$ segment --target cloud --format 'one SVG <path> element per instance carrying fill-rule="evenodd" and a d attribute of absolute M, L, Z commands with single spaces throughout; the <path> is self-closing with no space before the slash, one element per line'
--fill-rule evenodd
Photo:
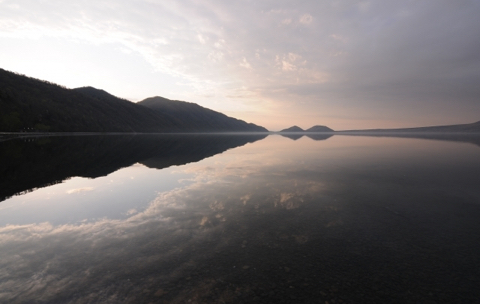
<path fill-rule="evenodd" d="M 57 37 L 65 41 L 80 41 L 97 46 L 118 44 L 122 49 L 141 56 L 154 70 L 179 80 L 171 89 L 185 97 L 197 97 L 215 94 L 216 104 L 233 108 L 247 101 L 232 101 L 228 106 L 221 99 L 240 87 L 245 87 L 256 96 L 256 105 L 250 111 L 270 111 L 267 104 L 276 103 L 274 115 L 288 114 L 301 119 L 302 113 L 316 110 L 298 107 L 296 112 L 282 110 L 307 94 L 312 94 L 319 112 L 328 99 L 328 108 L 356 119 L 366 109 L 374 114 L 380 106 L 389 105 L 379 115 L 386 115 L 393 121 L 405 120 L 405 115 L 397 115 L 403 111 L 410 112 L 409 119 L 413 121 L 424 118 L 429 112 L 445 123 L 453 116 L 471 119 L 480 106 L 470 98 L 478 93 L 476 81 L 480 75 L 480 42 L 478 38 L 480 6 L 474 2 L 429 1 L 421 2 L 349 1 L 321 2 L 304 0 L 294 4 L 287 1 L 271 2 L 261 1 L 253 5 L 242 2 L 234 3 L 212 0 L 178 2 L 174 1 L 85 1 L 77 3 L 54 1 L 46 3 L 26 0 L 21 2 L 6 1 L 0 2 L 0 36 L 4 39 L 15 37 L 39 42 L 46 37 Z M 305 75 L 325 75 L 314 93 L 308 86 L 313 77 Z M 282 54 L 297 54 L 306 62 L 304 66 Z M 346 91 L 357 97 L 349 99 L 347 107 L 340 108 L 334 105 L 347 102 L 344 98 Z M 455 96 L 437 94 L 439 87 L 442 91 L 455 92 Z M 279 97 L 276 92 L 286 89 L 291 93 Z M 415 87 L 421 87 L 432 95 L 426 96 Z M 409 108 L 416 101 L 422 110 Z M 4 42 L 1 51 L 8 52 Z M 275 58 L 280 54 L 281 65 Z M 388 102 L 393 99 L 406 101 Z M 389 96 L 386 101 L 384 92 Z"/>
<path fill-rule="evenodd" d="M 287 61 L 283 60 L 282 61 L 282 70 L 285 71 L 295 71 L 297 69 L 295 65 Z"/>
<path fill-rule="evenodd" d="M 197 36 L 200 43 L 202 44 L 206 44 L 206 39 L 200 34 Z"/>
<path fill-rule="evenodd" d="M 75 194 L 85 192 L 92 191 L 95 189 L 92 187 L 83 187 L 85 188 L 80 188 L 68 190 L 66 193 L 69 194 Z"/>
<path fill-rule="evenodd" d="M 240 66 L 246 68 L 246 69 L 250 69 L 252 68 L 250 64 L 246 59 L 247 58 L 243 58 L 242 63 L 241 61 Z"/>
<path fill-rule="evenodd" d="M 306 25 L 312 23 L 313 19 L 313 17 L 309 14 L 305 14 L 301 16 L 299 22 Z"/>

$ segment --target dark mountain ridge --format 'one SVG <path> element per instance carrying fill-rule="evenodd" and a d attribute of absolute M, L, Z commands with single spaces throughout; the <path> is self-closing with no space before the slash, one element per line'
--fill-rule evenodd
<path fill-rule="evenodd" d="M 0 69 L 0 132 L 22 132 L 29 131 L 52 132 L 131 132 L 160 133 L 185 132 L 234 132 L 239 131 L 246 132 L 267 131 L 265 128 L 226 116 L 220 113 L 198 106 L 194 113 L 183 113 L 194 107 L 181 107 L 174 113 L 170 111 L 163 112 L 116 97 L 102 90 L 89 87 L 70 89 L 51 83 Z M 200 118 L 194 118 L 203 115 L 213 120 L 220 117 L 220 122 L 204 121 Z M 173 105 L 180 102 L 172 101 Z M 188 120 L 188 116 L 192 118 L 192 121 Z M 211 112 L 219 114 L 214 116 Z"/>
<path fill-rule="evenodd" d="M 267 129 L 233 118 L 229 117 L 222 113 L 211 110 L 194 103 L 182 101 L 172 100 L 156 96 L 140 101 L 138 104 L 154 111 L 157 113 L 162 113 L 180 121 L 184 122 L 188 121 L 188 125 L 185 127 L 185 131 L 210 132 L 218 130 L 229 131 L 260 131 L 267 132 Z"/>

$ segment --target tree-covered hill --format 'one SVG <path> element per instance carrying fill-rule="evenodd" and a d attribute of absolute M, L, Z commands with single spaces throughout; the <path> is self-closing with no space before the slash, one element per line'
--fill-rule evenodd
<path fill-rule="evenodd" d="M 183 119 L 187 117 L 194 117 L 202 115 L 201 111 L 194 113 L 164 113 L 114 96 L 104 91 L 89 87 L 70 89 L 48 82 L 24 76 L 0 69 L 0 132 L 42 131 L 57 132 L 195 132 L 208 130 L 217 132 L 236 131 L 267 131 L 260 127 L 242 122 L 251 127 L 236 129 L 227 124 L 217 124 L 217 129 L 202 126 L 202 118 L 190 121 Z M 244 126 L 235 119 L 224 116 L 225 121 L 231 121 L 233 125 Z M 202 108 L 209 113 L 214 111 Z M 208 126 L 212 122 L 205 122 Z"/>
<path fill-rule="evenodd" d="M 188 102 L 172 100 L 157 96 L 157 97 L 148 98 L 138 103 L 138 104 L 151 109 L 159 113 L 165 114 L 184 122 L 188 122 L 185 126 L 185 131 L 202 131 L 207 132 L 219 130 L 230 131 L 260 131 L 267 132 L 265 128 L 244 122 L 244 121 L 229 117 L 221 113 L 202 107 L 197 104 Z"/>

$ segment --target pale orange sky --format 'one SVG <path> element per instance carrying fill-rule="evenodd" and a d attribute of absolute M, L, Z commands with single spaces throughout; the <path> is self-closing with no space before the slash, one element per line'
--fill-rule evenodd
<path fill-rule="evenodd" d="M 296 124 L 304 129 L 316 124 L 326 125 L 336 130 L 385 127 L 402 127 L 476 122 L 480 119 L 480 17 L 479 1 L 428 0 L 424 1 L 243 1 L 197 0 L 175 1 L 132 0 L 128 1 L 103 0 L 74 2 L 66 1 L 0 0 L 0 67 L 9 70 L 70 87 L 91 86 L 105 90 L 114 95 L 136 101 L 153 96 L 189 101 L 277 131 Z"/>

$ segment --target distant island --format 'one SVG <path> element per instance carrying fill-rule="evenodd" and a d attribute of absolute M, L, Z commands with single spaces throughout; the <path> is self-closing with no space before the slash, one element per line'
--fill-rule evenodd
<path fill-rule="evenodd" d="M 280 132 L 283 133 L 300 132 L 306 132 L 303 129 L 295 125 L 295 126 L 290 127 L 286 129 L 281 130 Z"/>
<path fill-rule="evenodd" d="M 335 132 L 332 129 L 322 125 L 316 125 L 306 130 L 306 132 Z"/>
<path fill-rule="evenodd" d="M 266 128 L 227 116 L 221 113 L 205 108 L 193 103 L 171 100 L 160 97 L 152 97 L 136 103 L 114 96 L 105 91 L 91 87 L 70 89 L 51 83 L 0 69 L 0 132 L 99 132 L 142 133 L 185 133 L 208 132 L 268 132 Z"/>
<path fill-rule="evenodd" d="M 303 133 L 322 132 L 333 132 L 335 131 L 325 126 L 320 125 L 316 125 L 306 130 L 304 130 L 296 125 L 289 128 L 281 130 L 280 132 L 283 133 Z"/>

